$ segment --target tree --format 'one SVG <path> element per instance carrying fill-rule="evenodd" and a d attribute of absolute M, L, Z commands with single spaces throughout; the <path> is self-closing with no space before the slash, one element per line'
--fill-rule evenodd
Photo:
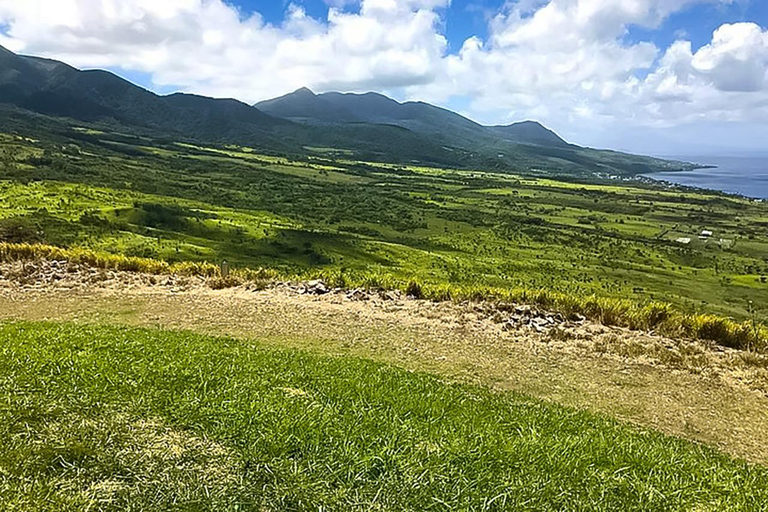
<path fill-rule="evenodd" d="M 0 148 L 0 166 L 6 171 L 11 171 L 16 170 L 17 166 L 16 161 L 16 151 L 11 147 L 7 146 Z"/>

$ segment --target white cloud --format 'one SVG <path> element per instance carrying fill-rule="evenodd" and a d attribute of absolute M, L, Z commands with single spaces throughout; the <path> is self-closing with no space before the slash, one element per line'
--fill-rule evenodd
<path fill-rule="evenodd" d="M 693 53 L 690 41 L 677 41 L 664 54 L 657 69 L 632 91 L 644 106 L 648 121 L 662 126 L 703 120 L 741 122 L 768 122 L 768 32 L 753 23 L 724 24 L 714 34 L 711 42 Z"/>
<path fill-rule="evenodd" d="M 693 56 L 692 65 L 701 74 L 710 78 L 715 86 L 721 91 L 742 92 L 754 92 L 766 89 L 766 71 L 768 63 L 768 32 L 763 31 L 758 25 L 750 23 L 722 25 L 714 34 L 712 42 L 700 50 Z"/>
<path fill-rule="evenodd" d="M 236 97 L 250 102 L 278 95 L 305 85 L 320 90 L 383 90 L 406 97 L 450 104 L 452 97 L 472 98 L 468 111 L 479 120 L 498 122 L 535 118 L 592 141 L 598 133 L 616 125 L 662 127 L 701 121 L 768 123 L 768 32 L 754 23 L 725 24 L 715 32 L 710 43 L 696 50 L 683 38 L 663 50 L 648 42 L 626 42 L 629 26 L 657 27 L 669 16 L 696 3 L 729 3 L 737 0 L 521 0 L 507 3 L 489 22 L 488 38 L 470 37 L 457 53 L 449 54 L 441 17 L 450 0 L 326 0 L 329 10 L 326 19 L 311 19 L 299 6 L 290 5 L 281 24 L 267 24 L 258 13 L 244 13 L 219 0 L 0 0 L 0 24 L 8 28 L 0 43 L 13 50 L 53 57 L 83 67 L 116 67 L 149 73 L 157 86 L 174 86 L 201 94 Z M 589 132 L 575 127 L 589 126 Z"/>
<path fill-rule="evenodd" d="M 1 42 L 13 50 L 54 57 L 82 67 L 116 67 L 150 73 L 156 85 L 175 85 L 204 94 L 231 96 L 253 101 L 306 85 L 322 89 L 332 86 L 347 88 L 374 87 L 381 82 L 397 87 L 430 81 L 434 77 L 448 42 L 437 30 L 439 16 L 435 9 L 447 6 L 447 0 L 363 0 L 358 12 L 348 12 L 336 7 L 330 8 L 327 20 L 312 20 L 300 7 L 290 6 L 280 26 L 266 24 L 258 13 L 246 16 L 219 0 L 0 0 L 0 22 L 8 26 L 7 36 Z"/>

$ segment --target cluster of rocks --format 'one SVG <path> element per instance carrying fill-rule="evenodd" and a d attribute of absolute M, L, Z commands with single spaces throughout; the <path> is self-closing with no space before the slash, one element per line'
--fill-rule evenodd
<path fill-rule="evenodd" d="M 91 275 L 97 273 L 94 269 L 82 268 L 78 265 L 73 265 L 66 261 L 55 261 L 23 262 L 16 262 L 4 264 L 0 268 L 0 278 L 26 287 L 49 286 L 53 285 L 71 287 L 79 283 L 88 284 L 84 281 L 90 280 Z"/>
<path fill-rule="evenodd" d="M 399 301 L 404 298 L 402 293 L 398 290 L 393 290 L 389 291 L 383 290 L 373 292 L 364 289 L 358 288 L 346 292 L 345 296 L 348 300 L 361 301 L 366 301 L 376 299 L 380 299 L 386 301 Z"/>
<path fill-rule="evenodd" d="M 518 305 L 514 306 L 513 313 L 504 323 L 503 328 L 506 330 L 516 330 L 522 328 L 529 328 L 540 333 L 546 332 L 555 327 L 561 327 L 567 324 L 574 324 L 579 325 L 584 323 L 587 319 L 582 315 L 576 314 L 572 318 L 568 319 L 559 313 L 550 313 L 541 311 L 529 305 Z"/>
<path fill-rule="evenodd" d="M 332 289 L 321 280 L 314 280 L 302 283 L 301 283 L 294 287 L 294 291 L 299 294 L 304 295 L 324 295 L 330 293 L 335 290 Z"/>
<path fill-rule="evenodd" d="M 331 294 L 344 294 L 346 299 L 356 301 L 366 301 L 378 299 L 386 301 L 398 301 L 403 299 L 403 294 L 399 290 L 385 291 L 373 291 L 359 288 L 348 290 L 337 288 L 333 288 L 321 280 L 313 280 L 296 284 L 292 284 L 284 283 L 287 288 L 300 295 L 313 295 L 317 296 Z"/>

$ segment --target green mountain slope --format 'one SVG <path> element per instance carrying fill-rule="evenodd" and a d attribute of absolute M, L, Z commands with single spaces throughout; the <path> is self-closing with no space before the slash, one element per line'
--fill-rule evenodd
<path fill-rule="evenodd" d="M 357 123 L 389 124 L 403 127 L 418 133 L 441 139 L 444 143 L 459 147 L 496 144 L 502 142 L 558 147 L 569 147 L 563 139 L 537 122 L 528 121 L 507 126 L 486 127 L 447 109 L 421 102 L 409 102 L 401 103 L 377 93 L 355 94 L 333 92 L 317 95 L 308 89 L 302 88 L 288 95 L 258 103 L 255 107 L 271 115 L 297 122 L 311 124 L 334 124 Z"/>
<path fill-rule="evenodd" d="M 225 140 L 236 137 L 267 143 L 273 138 L 267 130 L 291 123 L 267 115 L 243 103 L 233 100 L 223 100 L 180 94 L 162 97 L 139 87 L 109 72 L 98 70 L 81 71 L 62 63 L 46 59 L 16 55 L 3 49 L 0 53 L 0 102 L 13 104 L 24 109 L 55 117 L 66 117 L 88 122 L 109 120 L 136 127 L 169 134 L 185 135 L 208 140 Z"/>
<path fill-rule="evenodd" d="M 539 123 L 534 121 L 525 121 L 505 126 L 498 126 L 488 127 L 487 129 L 499 137 L 510 142 L 523 143 L 545 146 L 565 148 L 571 146 L 554 132 L 546 128 Z"/>
<path fill-rule="evenodd" d="M 683 169 L 686 165 L 649 158 L 584 149 L 568 144 L 554 133 L 533 121 L 504 127 L 486 127 L 448 110 L 421 102 L 400 103 L 377 93 L 359 94 L 329 93 L 318 95 L 306 89 L 252 107 L 234 99 L 217 99 L 187 94 L 157 95 L 106 71 L 99 70 L 83 71 L 53 60 L 17 55 L 0 47 L 0 105 L 5 105 L 0 116 L 8 116 L 8 106 L 54 118 L 66 118 L 135 134 L 213 144 L 236 144 L 293 155 L 307 155 L 312 147 L 340 150 L 358 159 L 397 163 L 576 176 L 607 175 L 629 175 L 652 171 Z M 14 111 L 14 122 L 24 115 Z M 31 124 L 41 121 L 32 117 Z"/>
<path fill-rule="evenodd" d="M 383 95 L 375 93 L 355 94 L 333 92 L 317 95 L 304 88 L 285 96 L 256 104 L 257 108 L 273 116 L 310 124 L 331 124 L 364 123 L 400 126 L 418 134 L 430 136 L 445 144 L 457 147 L 475 146 L 479 143 L 486 145 L 498 141 L 498 137 L 479 124 L 451 111 L 422 102 L 412 102 L 400 103 Z"/>
<path fill-rule="evenodd" d="M 421 102 L 399 102 L 377 93 L 356 94 L 332 92 L 317 95 L 305 87 L 284 96 L 258 103 L 254 106 L 268 114 L 308 126 L 339 129 L 363 124 L 399 126 L 453 151 L 447 165 L 469 167 L 473 166 L 498 170 L 511 169 L 516 171 L 536 169 L 548 173 L 571 175 L 599 174 L 604 175 L 632 175 L 660 169 L 685 169 L 685 164 L 668 162 L 645 157 L 587 149 L 568 143 L 551 130 L 534 121 L 527 121 L 506 126 L 484 126 L 449 110 Z"/>

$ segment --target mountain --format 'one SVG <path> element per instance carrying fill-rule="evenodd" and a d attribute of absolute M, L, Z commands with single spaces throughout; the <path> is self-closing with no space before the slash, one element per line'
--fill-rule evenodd
<path fill-rule="evenodd" d="M 0 103 L 9 103 L 34 112 L 56 117 L 66 117 L 87 122 L 111 120 L 126 125 L 169 134 L 176 134 L 211 140 L 228 140 L 232 138 L 267 141 L 272 138 L 269 131 L 276 127 L 291 124 L 287 121 L 269 116 L 237 100 L 223 100 L 183 94 L 160 96 L 135 85 L 107 71 L 97 70 L 82 71 L 54 60 L 16 55 L 3 48 L 0 52 Z"/>
<path fill-rule="evenodd" d="M 182 93 L 160 96 L 106 71 L 94 70 L 83 71 L 54 60 L 17 55 L 0 46 L 0 122 L 15 126 L 20 123 L 34 126 L 46 122 L 38 117 L 21 120 L 29 112 L 71 127 L 72 121 L 122 133 L 211 144 L 238 144 L 290 155 L 308 155 L 316 148 L 341 150 L 358 160 L 506 171 L 592 176 L 596 173 L 630 175 L 657 170 L 673 170 L 684 165 L 650 158 L 586 149 L 568 144 L 553 132 L 532 121 L 505 126 L 483 126 L 452 111 L 422 102 L 399 102 L 377 93 L 358 94 L 328 93 L 318 95 L 304 88 L 287 95 L 251 106 L 234 99 L 217 99 Z"/>
<path fill-rule="evenodd" d="M 305 87 L 294 92 L 278 98 L 258 103 L 254 106 L 260 110 L 271 115 L 304 124 L 317 125 L 356 123 L 389 124 L 403 127 L 418 133 L 440 138 L 446 143 L 460 146 L 469 143 L 492 144 L 500 140 L 520 144 L 528 144 L 564 148 L 570 145 L 555 133 L 536 122 L 530 121 L 504 126 L 486 127 L 447 109 L 421 102 L 409 102 L 401 103 L 377 93 L 356 94 L 332 92 L 317 95 Z"/>
<path fill-rule="evenodd" d="M 319 97 L 307 88 L 303 88 L 284 96 L 256 104 L 254 107 L 267 114 L 297 122 L 312 124 L 341 123 L 354 123 L 364 122 L 364 119 L 353 112 L 330 101 Z"/>
<path fill-rule="evenodd" d="M 375 93 L 356 94 L 332 92 L 318 95 L 307 89 L 303 88 L 295 92 L 276 99 L 258 103 L 255 107 L 271 115 L 297 122 L 317 125 L 363 123 L 400 126 L 413 132 L 438 139 L 441 143 L 461 147 L 471 143 L 475 145 L 492 143 L 498 138 L 481 125 L 449 110 L 421 102 L 410 102 L 400 103 L 383 95 Z"/>
<path fill-rule="evenodd" d="M 547 129 L 539 123 L 534 121 L 526 121 L 505 126 L 494 126 L 486 128 L 502 139 L 515 143 L 520 143 L 563 148 L 572 146 L 551 130 Z"/>

